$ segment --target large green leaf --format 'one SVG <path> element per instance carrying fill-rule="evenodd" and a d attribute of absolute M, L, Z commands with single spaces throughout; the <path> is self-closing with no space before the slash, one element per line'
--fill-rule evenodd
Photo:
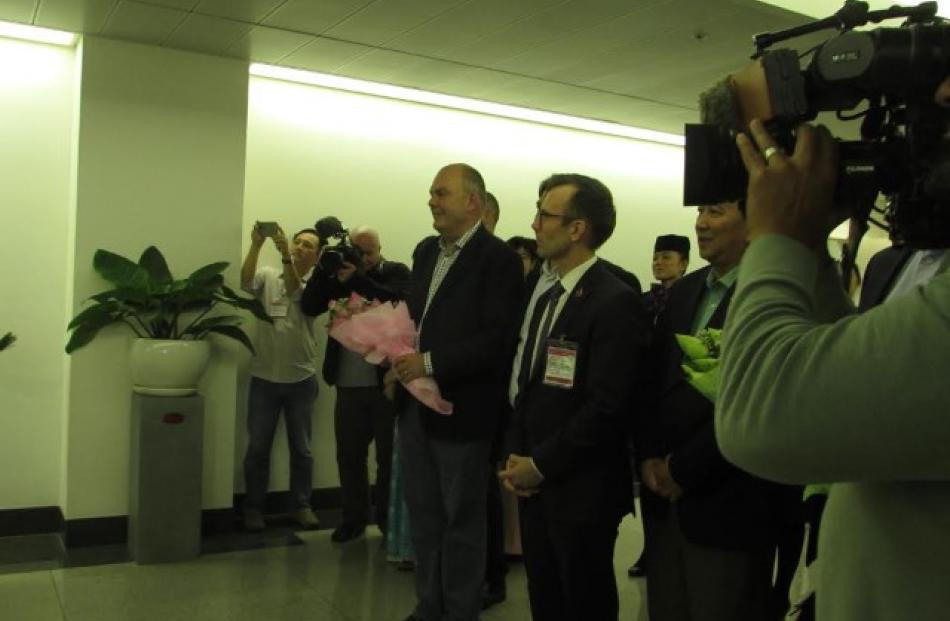
<path fill-rule="evenodd" d="M 136 307 L 146 305 L 149 301 L 149 295 L 147 290 L 127 287 L 119 287 L 91 296 L 90 299 L 99 302 L 104 302 L 109 300 L 113 300 L 131 306 Z"/>
<path fill-rule="evenodd" d="M 103 315 L 94 319 L 90 319 L 77 326 L 73 331 L 66 345 L 66 353 L 70 354 L 76 350 L 90 342 L 101 329 L 112 324 L 115 320 L 111 316 Z"/>
<path fill-rule="evenodd" d="M 222 285 L 221 290 L 221 294 L 217 297 L 222 302 L 252 313 L 257 318 L 268 323 L 273 323 L 273 319 L 267 314 L 261 302 L 255 298 L 245 298 L 238 295 L 230 288 Z"/>
<path fill-rule="evenodd" d="M 147 271 L 153 284 L 162 285 L 168 285 L 173 279 L 165 259 L 160 251 L 154 246 L 150 246 L 142 253 L 138 264 Z"/>
<path fill-rule="evenodd" d="M 16 336 L 11 332 L 9 332 L 0 339 L 0 351 L 4 350 L 13 344 L 16 340 Z"/>
<path fill-rule="evenodd" d="M 216 262 L 200 268 L 188 276 L 187 280 L 193 282 L 204 282 L 223 272 L 228 266 L 229 262 Z"/>
<path fill-rule="evenodd" d="M 227 325 L 236 326 L 240 324 L 242 320 L 239 316 L 233 315 L 223 315 L 205 318 L 186 329 L 182 334 L 194 335 L 200 338 L 207 331 L 214 327 Z"/>
<path fill-rule="evenodd" d="M 210 303 L 216 299 L 216 295 L 220 290 L 224 283 L 224 279 L 220 274 L 216 274 L 203 281 L 187 281 L 187 286 L 175 292 L 184 302 L 203 301 Z"/>
<path fill-rule="evenodd" d="M 122 313 L 118 304 L 112 301 L 108 301 L 93 305 L 80 312 L 67 326 L 67 330 L 71 330 L 86 323 L 97 324 L 107 320 L 110 322 L 118 320 Z"/>
<path fill-rule="evenodd" d="M 149 281 L 149 274 L 145 269 L 126 258 L 106 250 L 98 249 L 95 254 L 93 260 L 94 269 L 105 279 L 121 287 L 127 287 L 137 289 L 146 289 Z"/>
<path fill-rule="evenodd" d="M 207 333 L 213 333 L 222 335 L 236 340 L 243 344 L 250 352 L 252 354 L 256 353 L 251 342 L 245 332 L 236 326 L 230 325 L 221 325 L 219 326 L 213 326 L 207 329 Z"/>

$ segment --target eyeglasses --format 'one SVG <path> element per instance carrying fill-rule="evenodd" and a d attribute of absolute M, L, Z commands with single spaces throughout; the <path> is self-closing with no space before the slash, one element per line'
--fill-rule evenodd
<path fill-rule="evenodd" d="M 543 222 L 544 218 L 560 218 L 565 221 L 571 221 L 579 219 L 576 216 L 564 214 L 557 214 L 549 212 L 545 210 L 537 205 L 535 219 Z"/>

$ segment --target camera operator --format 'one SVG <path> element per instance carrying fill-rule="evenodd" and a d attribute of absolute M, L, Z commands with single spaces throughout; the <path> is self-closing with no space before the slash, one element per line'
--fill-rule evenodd
<path fill-rule="evenodd" d="M 291 464 L 290 490 L 293 497 L 295 521 L 303 528 L 316 529 L 319 522 L 310 507 L 313 460 L 310 449 L 311 422 L 318 386 L 315 376 L 317 348 L 313 322 L 300 311 L 301 285 L 310 278 L 317 259 L 320 241 L 314 229 L 304 229 L 295 234 L 290 246 L 281 228 L 274 223 L 256 223 L 251 232 L 251 246 L 241 268 L 241 287 L 261 300 L 273 323 L 258 322 L 255 338 L 255 355 L 251 358 L 247 416 L 248 444 L 244 464 L 246 495 L 243 518 L 245 529 L 253 533 L 265 530 L 263 511 L 269 477 L 270 457 L 274 434 L 282 410 L 285 418 Z M 267 236 L 271 236 L 282 260 L 282 270 L 267 266 L 258 268 L 259 255 Z"/>
<path fill-rule="evenodd" d="M 332 542 L 342 543 L 362 536 L 369 520 L 370 494 L 367 470 L 368 445 L 375 441 L 377 472 L 374 500 L 376 524 L 385 533 L 389 500 L 389 491 L 393 438 L 393 419 L 392 404 L 383 396 L 383 367 L 368 363 L 359 355 L 343 347 L 334 339 L 328 337 L 322 376 L 328 385 L 336 386 L 334 417 L 337 461 L 342 493 L 342 522 L 331 535 Z M 303 293 L 301 304 L 305 313 L 314 316 L 326 313 L 330 300 L 349 297 L 353 291 L 367 299 L 384 302 L 404 299 L 409 286 L 410 274 L 407 265 L 383 259 L 378 232 L 366 227 L 359 227 L 341 242 L 352 245 L 359 257 L 359 265 L 341 258 L 337 271 L 330 271 L 327 266 L 336 264 L 321 261 Z"/>
<path fill-rule="evenodd" d="M 854 317 L 825 244 L 831 229 L 844 218 L 832 205 L 837 169 L 837 145 L 825 128 L 799 125 L 793 154 L 785 155 L 757 119 L 750 123 L 751 138 L 740 134 L 736 141 L 749 176 L 747 211 L 750 244 L 740 270 L 739 283 L 725 327 L 716 431 L 723 454 L 740 467 L 773 480 L 798 483 L 833 482 L 818 541 L 822 569 L 816 590 L 818 620 L 830 621 L 878 619 L 946 619 L 950 603 L 947 587 L 950 572 L 950 389 L 948 355 L 950 348 L 950 252 L 930 264 L 908 261 L 884 304 Z M 935 101 L 946 108 L 950 101 L 950 77 L 938 86 Z"/>

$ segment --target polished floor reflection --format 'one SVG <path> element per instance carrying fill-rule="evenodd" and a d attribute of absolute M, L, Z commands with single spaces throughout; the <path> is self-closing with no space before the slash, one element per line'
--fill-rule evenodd
<path fill-rule="evenodd" d="M 116 621 L 187 620 L 400 621 L 410 612 L 414 599 L 411 573 L 402 572 L 386 562 L 379 533 L 371 527 L 364 538 L 341 546 L 331 543 L 329 529 L 299 534 L 306 544 L 206 555 L 192 562 L 143 566 L 127 563 L 65 569 L 41 570 L 0 575 L 0 618 L 10 621 Z M 640 521 L 629 517 L 622 523 L 615 561 L 623 621 L 646 621 L 644 580 L 627 578 L 626 571 L 643 545 Z M 508 600 L 483 614 L 484 621 L 522 621 L 530 619 L 523 566 L 512 564 L 508 582 Z"/>

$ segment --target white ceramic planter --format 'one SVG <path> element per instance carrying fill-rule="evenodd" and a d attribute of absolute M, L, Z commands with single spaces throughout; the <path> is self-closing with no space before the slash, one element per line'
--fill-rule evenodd
<path fill-rule="evenodd" d="M 136 339 L 132 344 L 130 356 L 130 364 L 134 393 L 156 396 L 185 396 L 195 394 L 200 380 L 210 359 L 210 343 L 204 340 L 180 340 Z"/>

